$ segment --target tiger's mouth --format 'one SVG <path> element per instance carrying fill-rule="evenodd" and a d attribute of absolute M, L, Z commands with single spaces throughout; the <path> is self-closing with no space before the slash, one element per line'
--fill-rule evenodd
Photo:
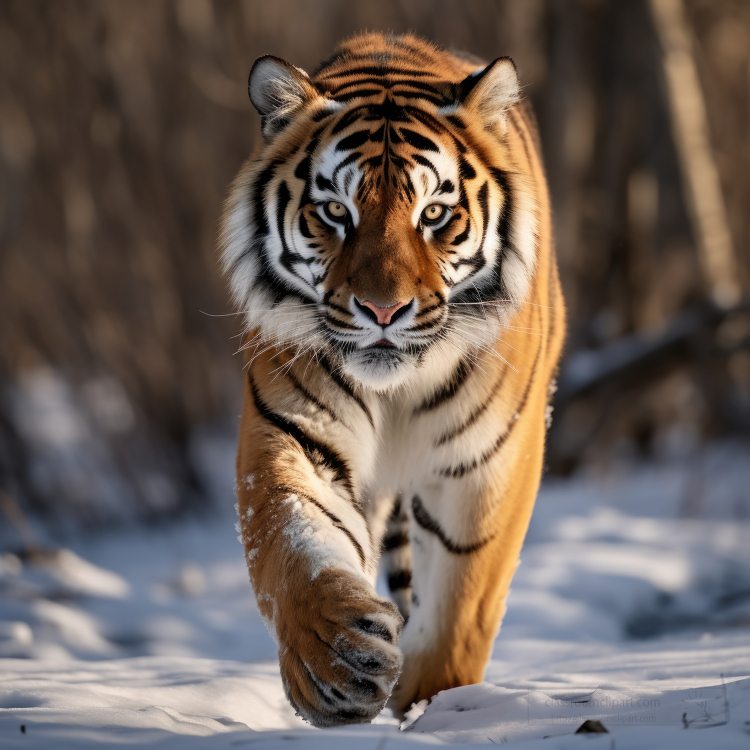
<path fill-rule="evenodd" d="M 386 338 L 382 338 L 366 348 L 368 349 L 379 348 L 397 348 L 396 344 Z"/>

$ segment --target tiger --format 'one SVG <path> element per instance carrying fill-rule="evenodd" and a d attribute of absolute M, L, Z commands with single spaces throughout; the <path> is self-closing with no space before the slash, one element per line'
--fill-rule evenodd
<path fill-rule="evenodd" d="M 249 99 L 260 115 L 262 138 L 231 186 L 221 221 L 220 252 L 244 336 L 243 402 L 236 465 L 238 529 L 258 610 L 276 643 L 284 692 L 297 714 L 317 728 L 372 721 L 388 704 L 397 717 L 440 691 L 482 681 L 540 485 L 551 393 L 563 344 L 565 315 L 553 244 L 549 195 L 532 111 L 522 97 L 516 67 L 508 56 L 487 64 L 467 53 L 452 53 L 418 37 L 367 32 L 346 40 L 311 74 L 270 54 L 255 61 L 248 80 Z"/>

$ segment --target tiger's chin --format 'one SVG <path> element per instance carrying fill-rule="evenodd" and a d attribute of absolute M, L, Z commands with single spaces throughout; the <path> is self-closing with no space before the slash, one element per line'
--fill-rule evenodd
<path fill-rule="evenodd" d="M 347 375 L 365 386 L 381 392 L 395 389 L 407 382 L 416 374 L 417 366 L 417 357 L 413 354 L 402 351 L 394 347 L 378 346 L 373 346 L 353 351 L 346 358 L 342 368 Z"/>

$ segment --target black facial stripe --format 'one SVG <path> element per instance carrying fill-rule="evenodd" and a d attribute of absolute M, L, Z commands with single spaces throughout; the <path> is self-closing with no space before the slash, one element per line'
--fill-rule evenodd
<path fill-rule="evenodd" d="M 441 179 L 439 174 L 436 168 L 430 160 L 420 154 L 416 153 L 412 156 L 415 162 L 431 170 L 435 176 L 439 186 L 441 183 Z"/>
<path fill-rule="evenodd" d="M 364 114 L 369 109 L 369 105 L 360 105 L 349 110 L 344 113 L 341 118 L 333 127 L 331 131 L 331 136 L 336 135 L 352 124 Z"/>
<path fill-rule="evenodd" d="M 326 322 L 330 323 L 334 327 L 342 328 L 346 330 L 361 331 L 361 327 L 351 324 L 347 322 L 341 321 L 329 314 L 326 314 L 325 317 Z"/>
<path fill-rule="evenodd" d="M 425 316 L 435 310 L 440 308 L 442 305 L 439 303 L 423 309 L 415 315 L 415 320 Z"/>
<path fill-rule="evenodd" d="M 402 127 L 400 130 L 400 134 L 408 144 L 422 151 L 427 151 L 439 153 L 440 151 L 439 147 L 430 139 L 412 130 Z"/>
<path fill-rule="evenodd" d="M 513 196 L 508 175 L 502 169 L 492 168 L 491 173 L 504 198 L 498 221 L 497 231 L 500 241 L 500 249 L 494 270 L 494 282 L 500 296 L 504 298 L 502 276 L 502 262 L 507 252 L 514 251 L 510 238 L 510 223 L 514 207 Z"/>
<path fill-rule="evenodd" d="M 459 234 L 455 237 L 451 243 L 452 246 L 457 246 L 461 244 L 467 240 L 469 236 L 471 227 L 471 219 L 467 215 L 467 219 L 465 229 Z"/>
<path fill-rule="evenodd" d="M 295 170 L 294 176 L 301 180 L 305 181 L 308 179 L 311 160 L 309 153 L 300 161 Z"/>
<path fill-rule="evenodd" d="M 347 316 L 347 317 L 351 317 L 350 311 L 336 304 L 326 300 L 326 304 L 332 309 L 338 312 Z"/>
<path fill-rule="evenodd" d="M 320 78 L 325 79 L 345 75 L 345 76 L 364 75 L 383 77 L 394 75 L 399 75 L 421 77 L 430 77 L 435 78 L 439 77 L 437 74 L 423 70 L 406 69 L 379 65 L 380 66 L 365 66 L 358 68 L 348 69 L 342 72 L 334 72 L 320 75 Z M 363 57 L 369 57 L 369 55 L 363 55 Z M 319 68 L 320 71 L 325 68 Z"/>
<path fill-rule="evenodd" d="M 356 90 L 348 94 L 340 95 L 333 97 L 337 102 L 346 102 L 356 98 L 362 98 L 374 96 L 381 93 L 382 89 L 366 89 L 362 90 Z"/>
<path fill-rule="evenodd" d="M 310 232 L 308 223 L 304 214 L 300 214 L 299 219 L 299 227 L 301 235 L 307 239 L 311 239 L 315 236 Z"/>
<path fill-rule="evenodd" d="M 444 96 L 433 96 L 428 94 L 409 91 L 401 91 L 394 89 L 392 91 L 393 95 L 409 99 L 423 100 L 429 102 L 437 107 L 443 106 L 449 102 Z"/>
<path fill-rule="evenodd" d="M 336 183 L 338 175 L 342 169 L 344 169 L 362 156 L 362 153 L 358 151 L 355 151 L 351 153 L 335 167 L 331 178 L 332 182 Z"/>
<path fill-rule="evenodd" d="M 318 174 L 315 179 L 316 186 L 322 191 L 325 190 L 329 190 L 335 193 L 335 188 L 332 182 L 327 178 L 319 174 Z"/>
<path fill-rule="evenodd" d="M 344 151 L 349 151 L 358 148 L 368 141 L 370 134 L 370 130 L 361 130 L 347 136 L 337 143 L 335 149 L 337 152 Z"/>
<path fill-rule="evenodd" d="M 265 193 L 266 189 L 273 178 L 277 167 L 283 163 L 283 160 L 278 159 L 271 162 L 260 174 L 255 182 L 253 196 L 253 216 L 257 236 L 264 236 L 268 234 L 269 230 L 265 207 Z"/>
<path fill-rule="evenodd" d="M 451 228 L 456 222 L 460 220 L 460 214 L 454 212 L 450 217 L 445 223 L 438 227 L 432 230 L 435 237 L 439 238 Z"/>
<path fill-rule="evenodd" d="M 451 193 L 455 191 L 455 187 L 452 181 L 447 179 L 441 183 L 438 189 L 438 193 L 441 194 Z"/>
<path fill-rule="evenodd" d="M 316 212 L 310 213 L 310 218 L 316 221 L 320 226 L 323 229 L 328 233 L 335 232 L 335 229 L 321 218 Z"/>
<path fill-rule="evenodd" d="M 385 90 L 389 90 L 397 86 L 408 87 L 427 92 L 440 96 L 441 92 L 432 85 L 422 82 L 410 80 L 402 80 L 390 81 L 383 77 L 366 77 L 351 81 L 347 81 L 332 89 L 328 93 L 334 96 L 349 88 L 359 86 L 368 86 L 372 85 L 377 86 Z"/>
<path fill-rule="evenodd" d="M 437 321 L 437 318 L 432 320 L 424 322 L 420 324 L 413 326 L 408 329 L 408 333 L 416 332 L 418 331 L 427 330 L 433 327 Z"/>
<path fill-rule="evenodd" d="M 469 554 L 476 551 L 493 539 L 494 535 L 473 544 L 467 545 L 460 545 L 450 540 L 440 525 L 425 509 L 420 498 L 415 495 L 412 500 L 412 510 L 416 523 L 427 531 L 435 535 L 447 550 L 453 554 Z"/>
<path fill-rule="evenodd" d="M 476 176 L 476 172 L 472 165 L 464 158 L 462 156 L 459 161 L 459 175 L 462 180 L 473 180 Z"/>
<path fill-rule="evenodd" d="M 488 190 L 489 186 L 486 180 L 478 192 L 478 201 L 482 214 L 482 236 L 476 252 L 468 259 L 462 258 L 451 264 L 455 271 L 464 265 L 468 265 L 473 268 L 469 275 L 475 274 L 486 265 L 486 260 L 483 251 L 486 238 L 489 220 Z"/>
<path fill-rule="evenodd" d="M 294 269 L 294 263 L 301 263 L 308 265 L 315 260 L 313 258 L 307 259 L 295 252 L 290 251 L 286 238 L 285 227 L 285 218 L 286 210 L 290 202 L 291 196 L 286 182 L 282 181 L 278 187 L 277 196 L 277 227 L 282 248 L 281 254 L 279 258 L 279 263 L 291 274 L 299 278 L 307 284 L 309 282 L 298 274 Z"/>

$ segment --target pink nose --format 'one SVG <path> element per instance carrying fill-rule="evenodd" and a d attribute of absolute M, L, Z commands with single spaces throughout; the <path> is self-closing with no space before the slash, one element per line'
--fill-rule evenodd
<path fill-rule="evenodd" d="M 376 316 L 378 324 L 382 326 L 389 325 L 392 317 L 397 310 L 404 306 L 405 303 L 397 303 L 393 305 L 385 307 L 380 307 L 365 299 L 361 304 L 371 310 Z"/>

